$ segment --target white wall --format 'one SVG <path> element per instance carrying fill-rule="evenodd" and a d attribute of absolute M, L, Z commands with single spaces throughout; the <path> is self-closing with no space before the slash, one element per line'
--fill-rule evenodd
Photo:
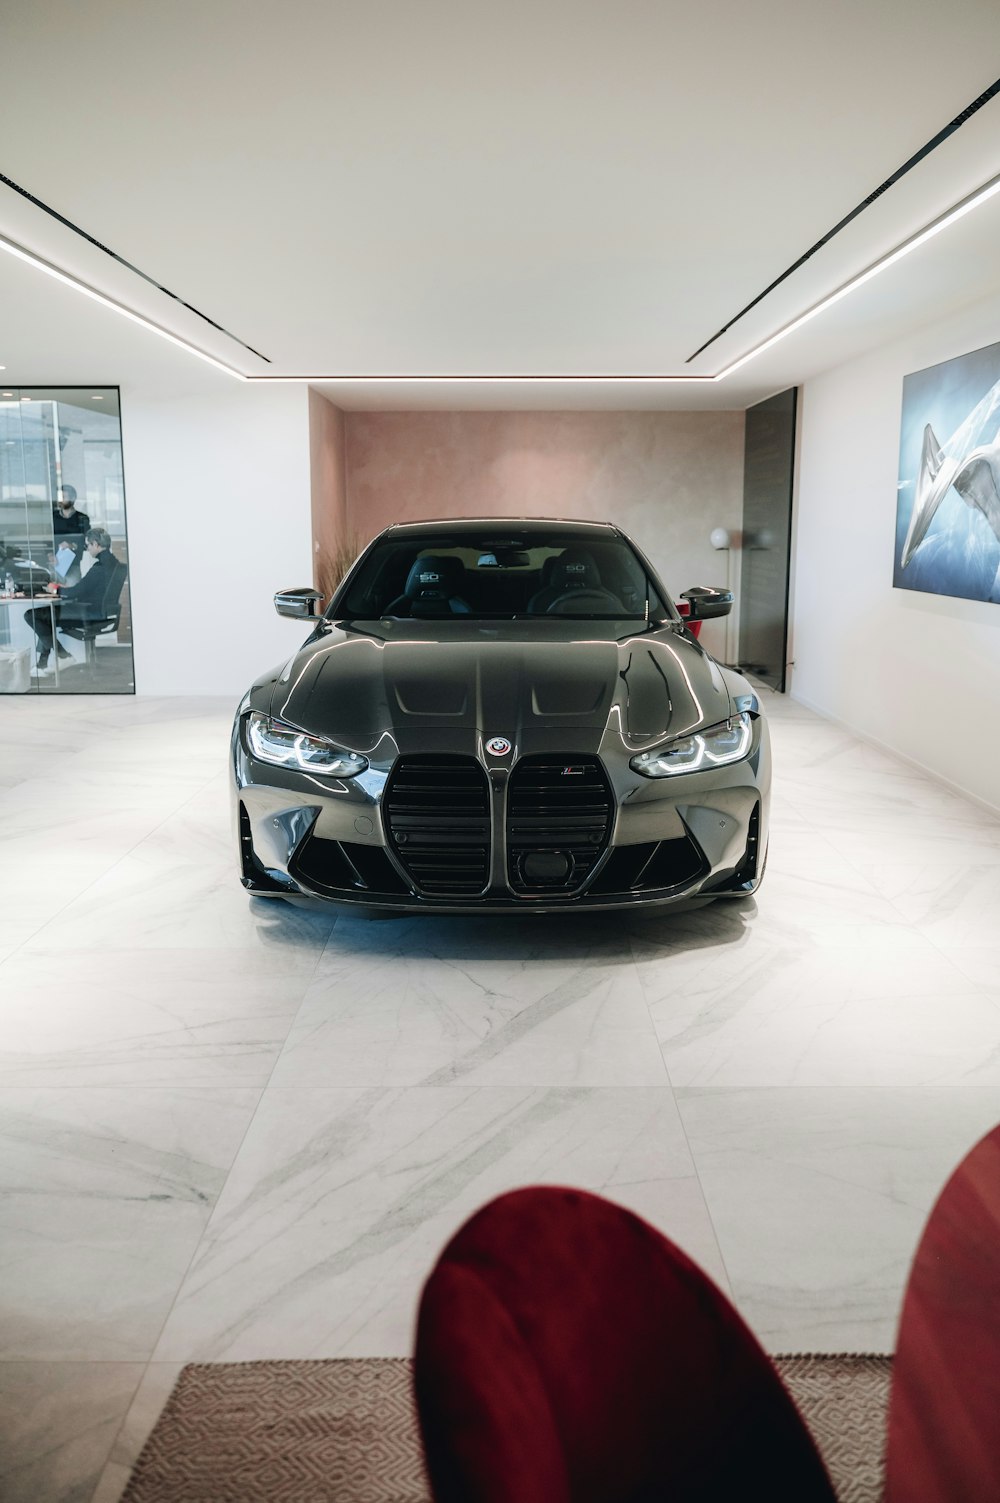
<path fill-rule="evenodd" d="M 256 675 L 290 656 L 305 634 L 302 625 L 276 617 L 271 600 L 276 589 L 312 582 L 308 401 L 305 387 L 255 387 L 209 384 L 170 399 L 122 389 L 122 423 L 137 694 L 223 694 L 237 700 Z"/>
<path fill-rule="evenodd" d="M 137 693 L 144 694 L 219 694 L 237 698 L 257 675 L 287 658 L 304 637 L 304 628 L 275 616 L 271 599 L 276 588 L 313 582 L 313 514 L 338 524 L 345 509 L 343 465 L 344 417 L 336 408 L 304 386 L 251 387 L 198 376 L 177 395 L 122 387 L 122 425 Z M 503 467 L 518 466 L 513 508 L 616 517 L 645 545 L 675 591 L 694 583 L 725 583 L 727 556 L 709 549 L 711 527 L 740 527 L 743 413 L 528 415 L 547 434 L 544 503 L 525 491 L 525 477 L 537 484 L 535 450 L 500 445 Z M 350 414 L 357 467 L 353 514 L 376 528 L 407 516 L 422 471 L 441 463 L 442 448 L 412 415 Z M 506 510 L 513 502 L 502 485 L 483 497 L 471 485 L 460 487 L 455 503 L 440 476 L 429 490 L 435 515 Z M 703 640 L 723 657 L 725 623 L 707 623 Z M 407 479 L 400 493 L 372 484 L 372 469 Z M 464 467 L 483 484 L 474 445 L 458 446 Z M 572 443 L 553 446 L 546 421 L 571 430 Z M 466 414 L 431 414 L 431 424 L 466 423 Z M 490 431 L 510 415 L 478 414 Z M 401 427 L 406 465 L 389 441 Z"/>
<path fill-rule="evenodd" d="M 807 383 L 803 392 L 794 571 L 791 696 L 840 720 L 995 808 L 1000 802 L 1000 606 L 893 589 L 892 579 L 902 382 L 905 374 L 1000 340 L 1000 295 Z"/>

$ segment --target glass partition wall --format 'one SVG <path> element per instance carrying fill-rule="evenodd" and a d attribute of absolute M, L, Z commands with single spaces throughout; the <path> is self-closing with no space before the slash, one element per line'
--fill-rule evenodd
<path fill-rule="evenodd" d="M 118 388 L 0 388 L 0 693 L 133 693 L 134 685 L 127 540 Z"/>

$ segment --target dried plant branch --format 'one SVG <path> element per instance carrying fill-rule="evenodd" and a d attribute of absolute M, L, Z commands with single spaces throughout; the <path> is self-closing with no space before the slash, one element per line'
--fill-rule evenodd
<path fill-rule="evenodd" d="M 361 539 L 357 533 L 352 530 L 339 535 L 328 561 L 328 586 L 331 594 L 335 591 L 360 553 L 363 545 Z"/>

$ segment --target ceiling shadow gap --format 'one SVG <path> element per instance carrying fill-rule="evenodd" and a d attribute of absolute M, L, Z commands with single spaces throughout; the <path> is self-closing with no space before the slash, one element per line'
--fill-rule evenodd
<path fill-rule="evenodd" d="M 685 363 L 689 364 L 726 333 L 739 321 L 913 168 L 921 162 L 1000 92 L 1000 78 L 992 84 L 847 214 L 687 358 Z"/>
<path fill-rule="evenodd" d="M 271 365 L 270 358 L 258 351 L 213 319 L 159 282 L 136 265 L 107 246 L 58 211 L 47 204 L 0 171 L 0 182 L 5 185 L 124 267 L 182 306 L 216 330 L 258 358 Z"/>

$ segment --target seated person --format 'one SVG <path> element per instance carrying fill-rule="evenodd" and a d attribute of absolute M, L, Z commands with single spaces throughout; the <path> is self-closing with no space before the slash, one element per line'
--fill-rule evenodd
<path fill-rule="evenodd" d="M 112 552 L 110 536 L 104 528 L 95 527 L 86 533 L 86 551 L 93 561 L 91 568 L 78 583 L 65 587 L 50 583 L 46 588 L 51 593 L 61 592 L 59 605 L 51 612 L 48 607 L 25 611 L 25 619 L 35 633 L 38 645 L 37 658 L 37 673 L 47 673 L 50 652 L 54 644 L 60 659 L 72 656 L 58 641 L 53 643 L 53 616 L 57 628 L 61 620 L 74 624 L 103 620 L 114 614 L 121 585 L 121 572 L 125 567 Z"/>

